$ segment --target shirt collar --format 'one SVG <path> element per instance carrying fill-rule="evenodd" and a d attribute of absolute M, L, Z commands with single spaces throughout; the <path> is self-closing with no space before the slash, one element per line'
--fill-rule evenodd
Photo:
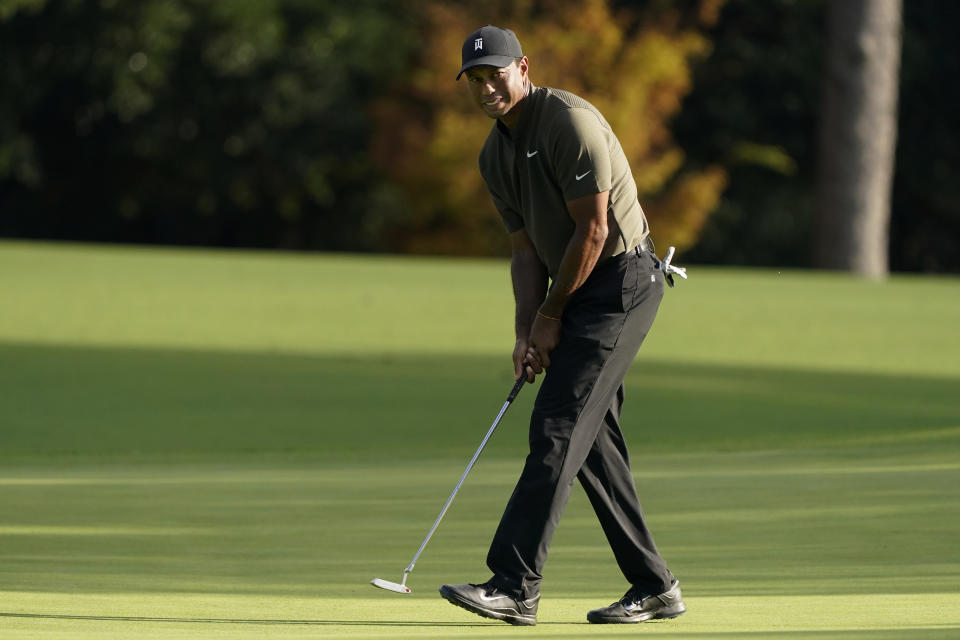
<path fill-rule="evenodd" d="M 535 99 L 537 95 L 538 88 L 531 81 L 529 84 L 529 89 L 523 104 L 523 112 L 517 126 L 512 130 L 507 127 L 498 119 L 495 124 L 501 134 L 514 141 L 518 140 L 525 137 L 526 129 L 535 108 Z"/>

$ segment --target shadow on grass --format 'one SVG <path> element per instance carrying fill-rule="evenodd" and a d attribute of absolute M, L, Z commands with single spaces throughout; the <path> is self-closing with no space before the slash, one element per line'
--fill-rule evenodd
<path fill-rule="evenodd" d="M 252 619 L 125 616 L 99 616 L 0 612 L 0 618 L 138 623 L 176 623 L 221 625 L 351 627 L 388 627 L 411 628 L 433 627 L 442 628 L 469 628 L 506 627 L 503 623 L 491 621 L 470 623 L 426 621 L 322 620 Z M 845 638 L 899 638 L 908 635 L 912 638 L 925 637 L 954 637 L 953 632 L 960 629 L 960 625 L 948 624 L 923 626 L 879 628 L 869 630 L 829 629 L 818 630 L 708 631 L 699 632 L 682 629 L 671 629 L 670 637 L 711 638 L 739 638 L 762 637 L 798 638 L 824 638 L 841 636 Z M 537 626 L 593 626 L 586 622 L 539 622 Z M 671 621 L 653 620 L 642 624 L 644 628 L 669 625 Z M 948 631 L 951 635 L 945 636 Z"/>
<path fill-rule="evenodd" d="M 159 457 L 291 453 L 341 460 L 374 460 L 408 456 L 424 459 L 460 456 L 474 448 L 477 435 L 486 429 L 513 383 L 506 350 L 503 357 L 390 355 L 359 357 L 80 347 L 0 343 L 0 420 L 5 428 L 3 458 L 68 455 L 96 457 L 146 454 Z M 822 371 L 719 366 L 646 360 L 642 352 L 626 380 L 625 429 L 633 440 L 656 429 L 656 436 L 644 442 L 644 451 L 738 451 L 925 440 L 960 439 L 960 405 L 956 401 L 957 379 Z M 514 455 L 526 447 L 526 424 L 536 389 L 527 387 L 486 455 Z"/>
<path fill-rule="evenodd" d="M 6 514 L 0 551 L 6 582 L 27 591 L 96 593 L 140 589 L 175 593 L 203 588 L 213 592 L 316 596 L 318 574 L 344 584 L 364 584 L 377 566 L 409 557 L 513 383 L 504 358 L 411 356 L 375 358 L 14 345 L 0 344 L 0 462 L 28 459 L 26 469 L 0 468 L 13 489 L 0 492 L 0 511 Z M 886 593 L 893 582 L 909 593 L 954 592 L 958 568 L 955 540 L 960 411 L 956 379 L 748 368 L 645 361 L 641 356 L 628 377 L 624 423 L 630 445 L 649 462 L 662 452 L 684 454 L 643 472 L 644 500 L 672 564 L 705 595 L 753 594 Z M 526 450 L 526 422 L 535 389 L 526 388 L 484 454 L 486 468 L 457 501 L 458 512 L 430 548 L 437 584 L 449 573 L 465 572 L 486 551 L 488 530 L 500 513 L 518 469 L 510 463 Z M 602 596 L 616 572 L 590 509 L 582 499 L 579 512 L 570 508 L 556 547 L 567 560 L 551 568 L 554 582 L 581 595 Z M 219 620 L 4 614 L 25 618 L 246 624 L 468 626 L 460 623 L 428 622 Z M 285 459 L 260 469 L 255 461 L 274 454 L 306 457 L 307 464 Z M 166 464 L 135 467 L 141 456 L 154 456 Z M 871 459 L 873 444 L 890 448 L 886 458 Z M 804 446 L 820 449 L 809 461 L 796 458 Z M 105 458 L 129 465 L 116 471 L 99 463 Z M 584 580 L 583 567 L 598 568 L 597 577 Z M 716 451 L 739 452 L 727 462 Z M 840 453 L 832 459 L 821 454 L 832 447 Z M 394 533 L 384 540 L 384 522 Z"/>
<path fill-rule="evenodd" d="M 49 614 L 29 613 L 8 613 L 0 612 L 0 618 L 91 621 L 124 622 L 169 623 L 220 624 L 253 625 L 333 626 L 410 627 L 479 627 L 504 626 L 504 623 L 494 621 L 465 623 L 461 622 L 423 621 L 333 620 L 257 619 L 166 617 Z M 556 625 L 589 624 L 571 622 L 542 623 L 543 624 Z"/>

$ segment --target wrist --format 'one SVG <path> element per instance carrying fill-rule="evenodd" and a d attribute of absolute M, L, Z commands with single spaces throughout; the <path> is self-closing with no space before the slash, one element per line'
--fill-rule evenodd
<path fill-rule="evenodd" d="M 537 316 L 548 320 L 555 321 L 560 321 L 561 317 L 559 313 L 552 315 L 556 312 L 551 312 L 542 308 L 537 310 Z"/>
<path fill-rule="evenodd" d="M 537 315 L 551 319 L 558 320 L 562 317 L 565 305 L 565 300 L 563 297 L 556 295 L 556 292 L 551 292 L 541 303 L 537 310 Z"/>

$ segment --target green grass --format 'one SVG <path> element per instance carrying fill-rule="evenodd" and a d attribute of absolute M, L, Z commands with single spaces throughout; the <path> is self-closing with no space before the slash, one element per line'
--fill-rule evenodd
<path fill-rule="evenodd" d="M 371 589 L 371 577 L 398 580 L 510 388 L 511 299 L 505 262 L 191 251 L 0 242 L 0 638 L 470 638 L 646 636 L 688 638 L 955 638 L 960 631 L 960 350 L 960 280 L 898 276 L 882 284 L 831 274 L 691 268 L 691 279 L 668 292 L 655 328 L 627 380 L 625 426 L 642 499 L 662 551 L 682 582 L 690 613 L 676 620 L 621 629 L 585 625 L 585 610 L 612 602 L 625 587 L 583 493 L 576 490 L 551 548 L 538 627 L 518 629 L 472 616 L 443 602 L 434 591 L 440 583 L 484 580 L 484 553 L 524 457 L 526 419 L 535 389 L 524 389 L 411 575 L 412 596 Z"/>

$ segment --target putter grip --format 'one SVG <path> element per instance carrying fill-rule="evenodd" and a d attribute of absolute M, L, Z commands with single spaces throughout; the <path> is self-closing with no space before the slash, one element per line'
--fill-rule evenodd
<path fill-rule="evenodd" d="M 508 403 L 512 403 L 526 382 L 526 373 L 524 372 L 520 379 L 517 380 L 508 397 L 507 400 Z"/>

